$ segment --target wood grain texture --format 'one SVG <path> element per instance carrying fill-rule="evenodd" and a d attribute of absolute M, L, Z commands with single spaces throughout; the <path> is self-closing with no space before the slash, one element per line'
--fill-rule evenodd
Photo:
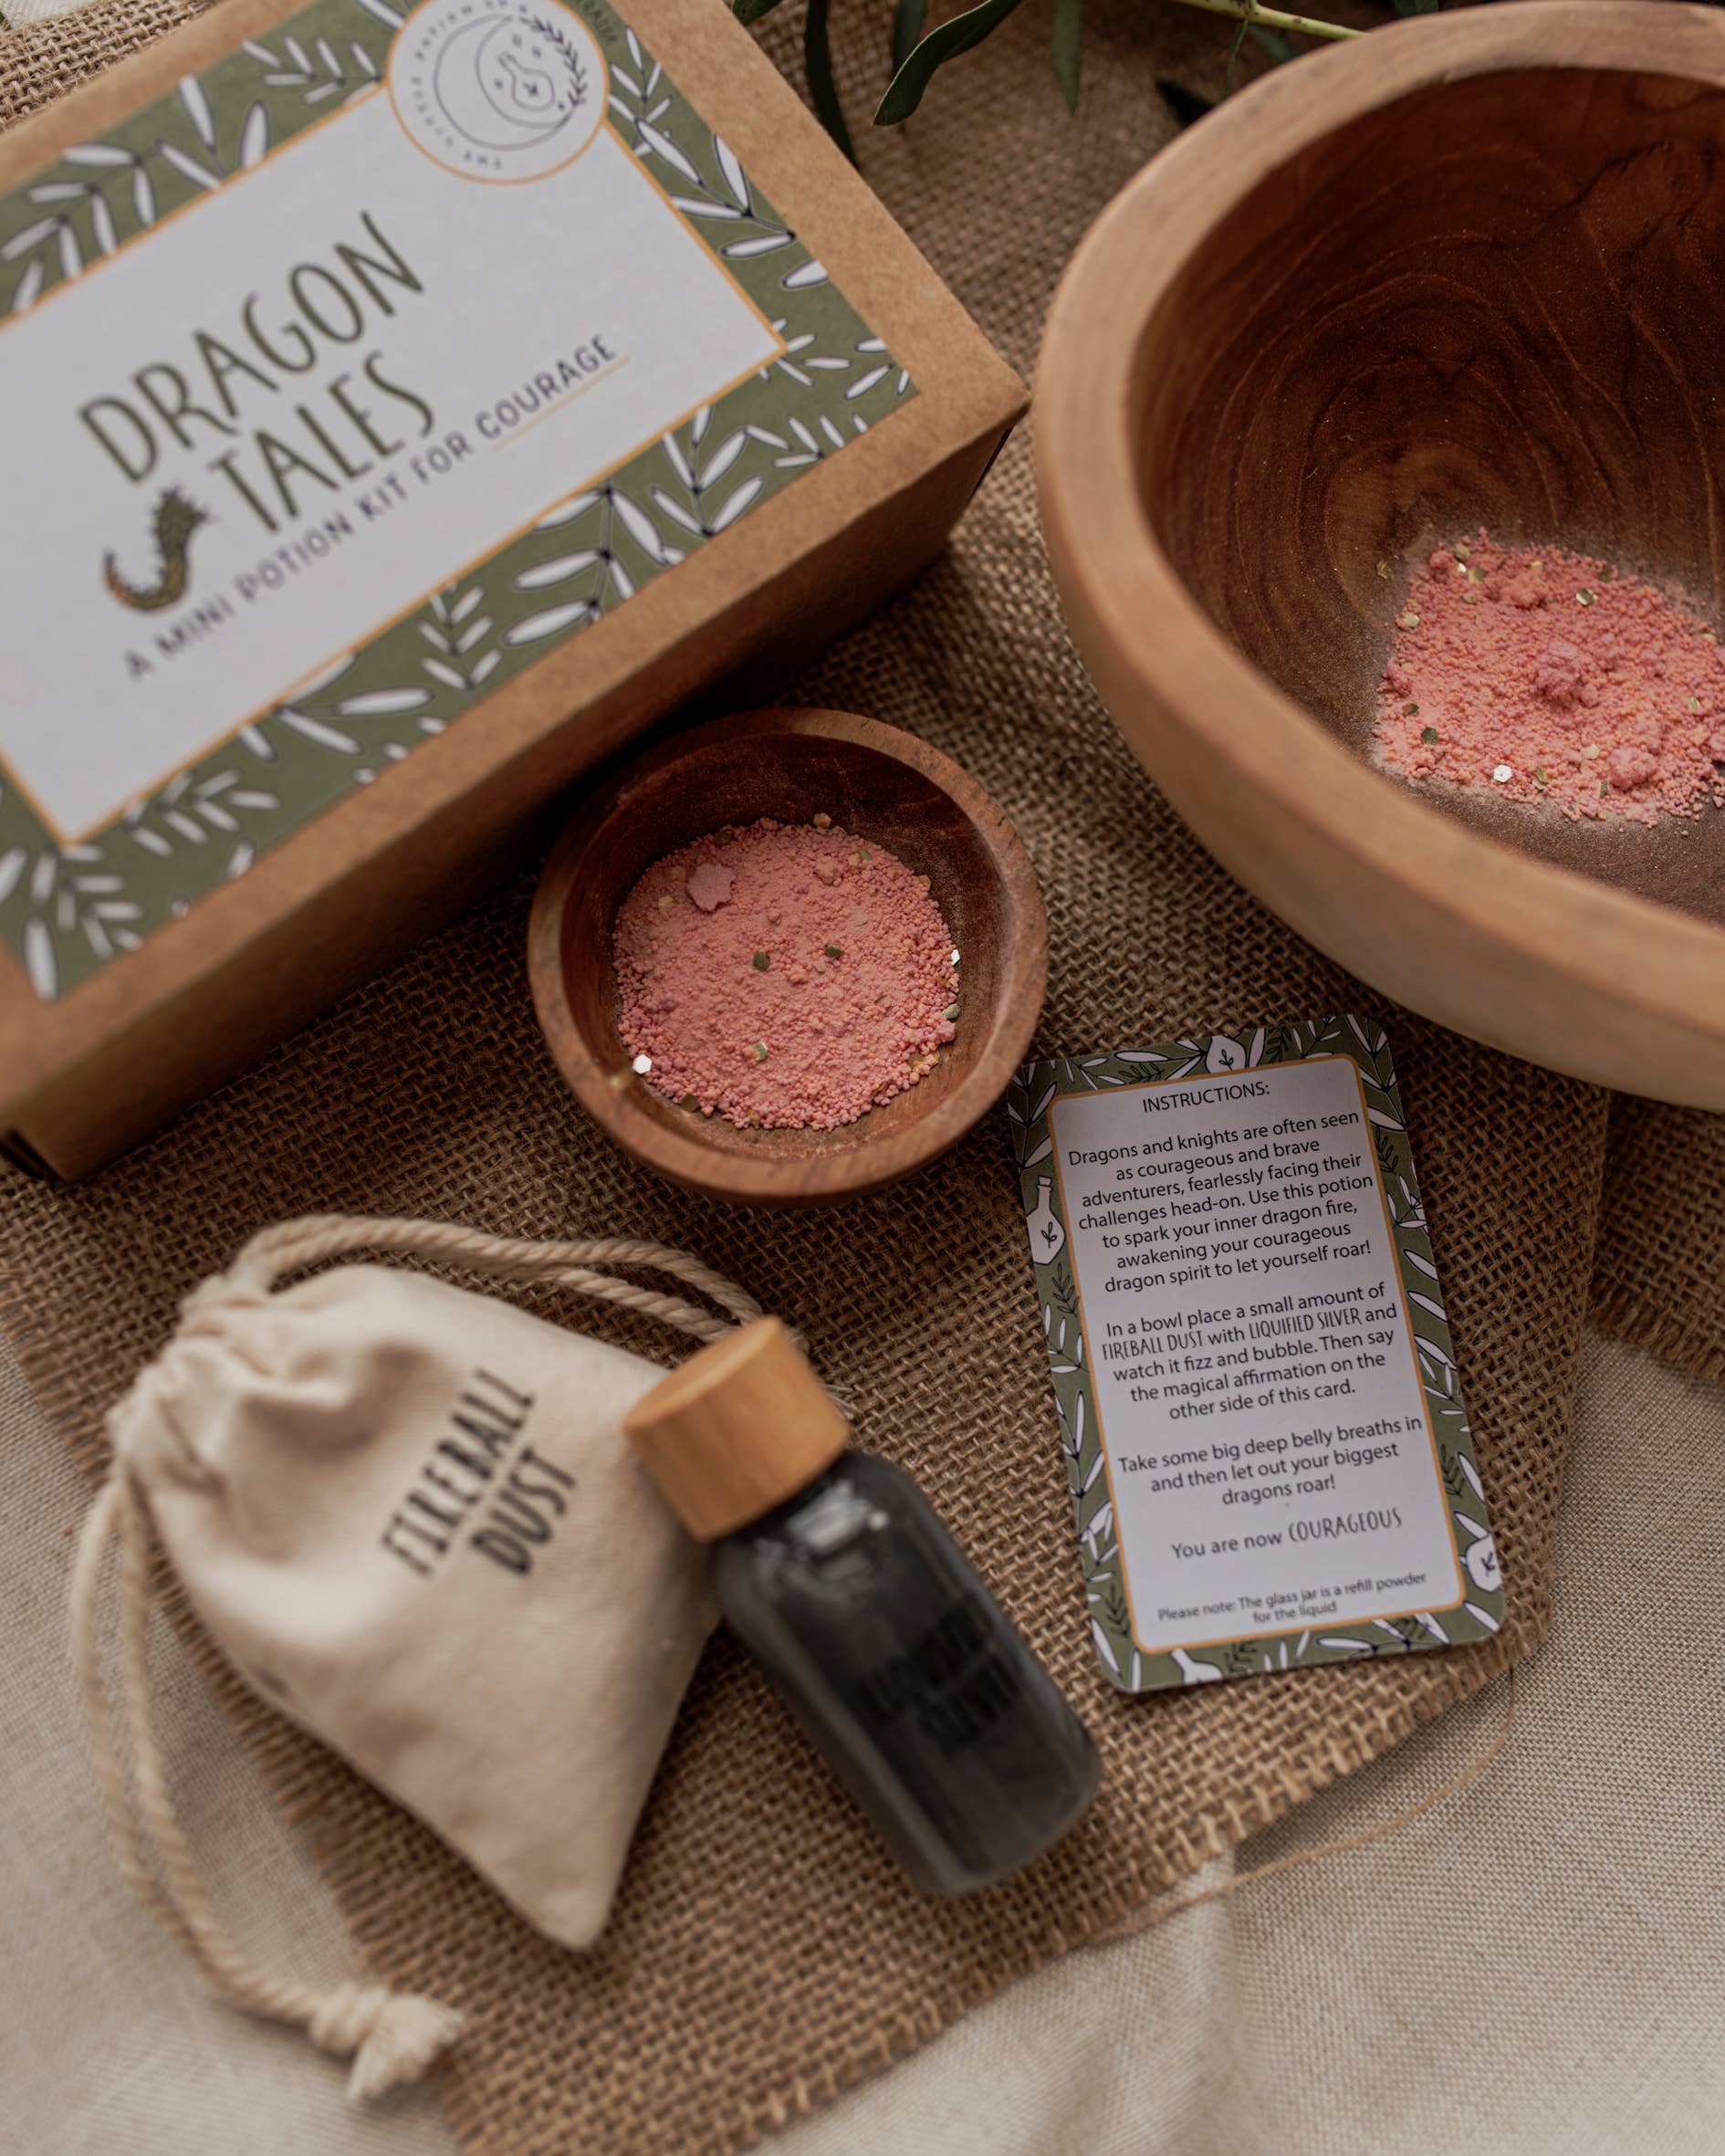
<path fill-rule="evenodd" d="M 914 1172 L 957 1141 L 998 1097 L 1028 1049 L 1047 982 L 1047 923 L 1032 868 L 1012 827 L 992 800 L 951 760 L 915 737 L 862 717 L 828 710 L 769 709 L 700 727 L 629 765 L 590 801 L 554 850 L 535 900 L 528 937 L 528 968 L 537 1012 L 555 1061 L 588 1113 L 608 1136 L 663 1176 L 710 1197 L 763 1206 L 802 1207 L 853 1197 Z M 836 1131 L 745 1129 L 667 1102 L 633 1073 L 620 1031 L 611 938 L 618 907 L 643 870 L 669 852 L 727 825 L 767 817 L 802 823 L 823 811 L 846 831 L 890 850 L 930 884 L 964 960 L 958 1034 L 928 1078 Z"/>
<path fill-rule="evenodd" d="M 692 1355 L 635 1403 L 623 1418 L 623 1429 L 665 1498 L 690 1533 L 702 1542 L 717 1540 L 786 1502 L 834 1463 L 851 1441 L 851 1426 L 781 1321 L 769 1315 L 737 1329 Z"/>
<path fill-rule="evenodd" d="M 1124 737 L 1227 867 L 1313 942 L 1402 1001 L 1472 1036 L 1596 1083 L 1725 1109 L 1725 816 L 1716 811 L 1658 828 L 1580 824 L 1496 797 L 1411 787 L 1364 764 L 1376 686 L 1409 557 L 1482 523 L 1505 540 L 1570 544 L 1685 587 L 1719 614 L 1725 578 L 1725 22 L 1712 11 L 1602 0 L 1546 0 L 1423 18 L 1276 72 L 1181 139 L 1118 197 L 1077 256 L 1051 312 L 1040 382 L 1039 467 L 1047 539 L 1075 638 Z"/>

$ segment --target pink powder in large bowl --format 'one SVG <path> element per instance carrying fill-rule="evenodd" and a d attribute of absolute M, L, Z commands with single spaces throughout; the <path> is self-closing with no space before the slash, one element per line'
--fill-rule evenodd
<path fill-rule="evenodd" d="M 817 819 L 813 825 L 783 825 L 765 817 L 748 827 L 729 827 L 680 848 L 646 869 L 619 909 L 612 940 L 622 1034 L 640 1075 L 664 1096 L 745 1126 L 830 1129 L 847 1124 L 924 1078 L 957 1030 L 959 958 L 927 883 L 890 852 Z"/>
<path fill-rule="evenodd" d="M 1568 817 L 1650 823 L 1725 801 L 1725 664 L 1714 633 L 1676 595 L 1593 559 L 1556 548 L 1504 549 L 1481 532 L 1434 551 L 1414 576 L 1380 686 L 1375 735 L 1381 766 L 1416 781 L 1489 790 L 1519 801 L 1549 803 Z"/>

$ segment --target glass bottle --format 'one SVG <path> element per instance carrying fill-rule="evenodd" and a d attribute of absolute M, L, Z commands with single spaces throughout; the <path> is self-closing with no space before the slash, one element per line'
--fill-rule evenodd
<path fill-rule="evenodd" d="M 908 1475 L 878 1458 L 849 1448 L 849 1426 L 781 1324 L 763 1318 L 701 1351 L 646 1395 L 625 1418 L 625 1428 L 667 1498 L 694 1534 L 715 1544 L 714 1583 L 718 1604 L 831 1767 L 921 1889 L 953 1895 L 989 1886 L 1041 1855 L 1079 1820 L 1097 1793 L 1101 1763 L 1084 1729 Z"/>

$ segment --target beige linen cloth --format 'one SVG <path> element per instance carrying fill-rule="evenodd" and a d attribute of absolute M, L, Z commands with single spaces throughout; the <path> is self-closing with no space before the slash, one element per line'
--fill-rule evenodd
<path fill-rule="evenodd" d="M 1716 2156 L 1725 2140 L 1725 1898 L 1720 1891 L 1725 1710 L 1718 1647 L 1725 1586 L 1725 1394 L 1595 1334 L 1589 1343 L 1556 1561 L 1563 1624 L 1521 1674 L 1518 1728 L 1485 1779 L 1386 1841 L 1260 1882 L 1122 1943 L 1071 1954 L 1015 1986 L 915 2056 L 777 2140 L 789 2156 Z M 343 2103 L 340 2074 L 289 2034 L 219 2008 L 114 1874 L 88 1774 L 62 1636 L 63 1596 L 84 1486 L 6 1357 L 0 1359 L 0 1445 L 8 1462 L 8 1502 L 0 1517 L 0 2152 L 16 2156 L 454 2156 L 454 2144 L 424 2089 L 359 2113 Z M 340 1922 L 186 1656 L 159 1626 L 164 1730 L 185 1810 L 241 1937 L 267 1961 L 334 1980 L 346 1966 Z M 1501 1680 L 1237 1853 L 1241 1868 L 1387 1820 L 1469 1763 L 1500 1725 Z"/>
<path fill-rule="evenodd" d="M 77 7 L 84 4 L 84 0 L 7 0 L 4 9 L 0 9 L 7 22 L 21 26 L 29 24 L 47 21 L 56 16 L 74 12 Z"/>

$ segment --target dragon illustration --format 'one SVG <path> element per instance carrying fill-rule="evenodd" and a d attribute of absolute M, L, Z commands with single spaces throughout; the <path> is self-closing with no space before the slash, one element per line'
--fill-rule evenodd
<path fill-rule="evenodd" d="M 111 549 L 103 556 L 103 576 L 108 591 L 123 604 L 140 612 L 153 612 L 174 605 L 185 595 L 189 582 L 188 549 L 193 535 L 210 517 L 177 487 L 168 488 L 160 496 L 154 510 L 153 533 L 161 560 L 161 573 L 153 587 L 139 588 L 128 583 L 120 571 L 117 555 Z"/>

